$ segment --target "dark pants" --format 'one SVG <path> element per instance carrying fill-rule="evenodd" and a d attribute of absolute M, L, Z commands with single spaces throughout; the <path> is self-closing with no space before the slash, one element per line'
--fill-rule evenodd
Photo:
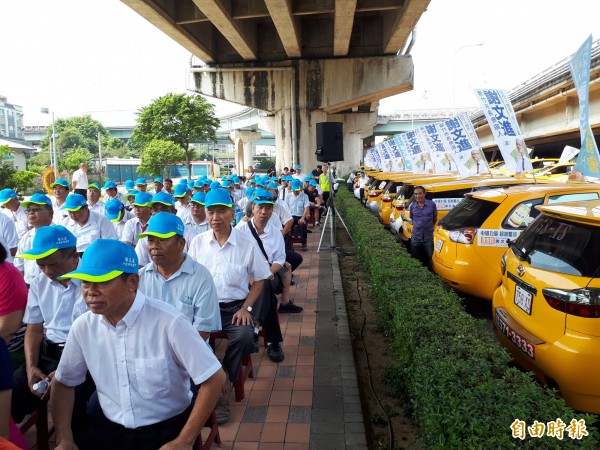
<path fill-rule="evenodd" d="M 301 218 L 301 216 L 293 216 L 293 222 L 292 229 L 294 229 L 294 227 L 298 227 L 299 233 L 300 231 L 301 242 L 302 246 L 307 244 L 307 228 L 306 221 L 304 224 L 300 224 L 299 221 Z"/>
<path fill-rule="evenodd" d="M 291 266 L 292 273 L 297 267 L 298 267 L 302 264 L 303 260 L 303 259 L 302 255 L 296 252 L 286 250 L 286 262 L 288 262 Z"/>
<path fill-rule="evenodd" d="M 87 194 L 87 188 L 85 189 L 76 189 L 75 188 L 74 193 L 79 194 L 85 197 L 83 198 L 86 198 Z"/>
<path fill-rule="evenodd" d="M 25 365 L 21 365 L 13 374 L 14 383 L 11 406 L 11 414 L 16 424 L 22 422 L 25 416 L 33 412 L 40 402 L 40 397 L 33 394 L 29 388 L 27 375 Z M 95 385 L 91 377 L 88 372 L 85 383 L 75 387 L 75 400 L 72 418 L 72 427 L 74 435 L 80 433 L 87 428 L 88 423 L 86 411 L 87 405 L 87 401 L 95 390 Z M 38 362 L 38 368 L 47 375 L 56 370 L 60 358 L 60 354 L 56 354 L 56 351 L 49 351 L 44 343 Z"/>
<path fill-rule="evenodd" d="M 413 237 L 411 239 L 411 252 L 412 256 L 421 261 L 421 263 L 427 267 L 431 266 L 430 265 L 433 253 L 433 238 L 417 239 Z"/>
<path fill-rule="evenodd" d="M 283 337 L 281 331 L 277 310 L 278 306 L 278 302 L 276 297 L 270 280 L 265 280 L 259 301 L 255 302 L 253 314 L 261 322 L 267 343 L 279 343 L 283 342 Z"/>
<path fill-rule="evenodd" d="M 177 437 L 186 423 L 191 412 L 193 402 L 184 412 L 164 421 L 135 429 L 126 428 L 109 420 L 102 414 L 95 418 L 91 427 L 76 440 L 80 450 L 133 450 L 156 450 Z"/>
<path fill-rule="evenodd" d="M 245 300 L 242 300 L 230 303 L 219 303 L 222 326 L 222 329 L 227 335 L 228 344 L 222 364 L 224 369 L 227 373 L 230 382 L 234 383 L 236 382 L 242 358 L 254 352 L 254 329 L 252 326 L 236 325 L 232 324 L 232 317 L 238 311 Z M 255 302 L 254 308 L 259 307 Z M 252 316 L 255 317 L 254 310 Z"/>

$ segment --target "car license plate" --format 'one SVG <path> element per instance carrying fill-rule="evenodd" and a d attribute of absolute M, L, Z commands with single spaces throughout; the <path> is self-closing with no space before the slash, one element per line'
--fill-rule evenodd
<path fill-rule="evenodd" d="M 528 355 L 531 359 L 535 360 L 535 345 L 515 331 L 502 319 L 498 313 L 496 313 L 495 318 L 496 324 L 499 330 L 511 340 L 515 346 Z"/>
<path fill-rule="evenodd" d="M 441 252 L 444 243 L 444 239 L 438 238 L 436 241 L 435 245 L 435 249 L 438 253 Z"/>
<path fill-rule="evenodd" d="M 516 283 L 515 288 L 514 303 L 520 308 L 528 314 L 531 315 L 531 311 L 532 305 L 533 294 L 524 289 L 517 284 Z"/>

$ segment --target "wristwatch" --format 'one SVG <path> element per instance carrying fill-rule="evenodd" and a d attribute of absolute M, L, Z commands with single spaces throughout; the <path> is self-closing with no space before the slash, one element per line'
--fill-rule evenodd
<path fill-rule="evenodd" d="M 246 305 L 242 305 L 241 309 L 246 309 L 248 312 L 252 312 L 253 310 L 252 306 Z"/>

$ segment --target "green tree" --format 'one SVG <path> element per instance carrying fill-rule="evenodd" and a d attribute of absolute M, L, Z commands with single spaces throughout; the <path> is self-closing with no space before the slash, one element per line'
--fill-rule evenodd
<path fill-rule="evenodd" d="M 42 173 L 46 168 L 50 166 L 50 154 L 48 150 L 43 150 L 35 156 L 28 159 L 27 162 L 27 169 L 34 172 Z"/>
<path fill-rule="evenodd" d="M 276 158 L 272 157 L 268 157 L 264 158 L 260 158 L 258 162 L 255 164 L 254 168 L 258 170 L 263 170 L 265 171 L 272 167 L 276 167 Z"/>
<path fill-rule="evenodd" d="M 94 119 L 89 115 L 57 119 L 55 122 L 55 131 L 57 135 L 57 150 L 64 151 L 74 148 L 85 148 L 94 155 L 98 153 L 98 133 L 100 133 L 102 138 L 109 138 L 109 131 L 99 122 Z M 47 136 L 42 139 L 41 144 L 42 148 L 46 150 L 49 148 L 52 131 L 52 127 L 48 127 L 47 132 Z"/>
<path fill-rule="evenodd" d="M 154 139 L 158 139 L 171 141 L 183 148 L 185 157 L 185 162 L 191 175 L 191 164 L 194 154 L 193 150 L 189 146 L 192 142 L 216 140 L 216 131 L 219 125 L 219 120 L 214 114 L 214 108 L 212 104 L 208 103 L 204 97 L 196 95 L 178 94 L 169 93 L 164 96 L 154 100 L 151 104 L 137 111 L 137 127 L 132 134 L 134 142 L 148 143 Z"/>
<path fill-rule="evenodd" d="M 148 144 L 144 149 L 142 154 L 141 163 L 137 170 L 139 174 L 148 174 L 155 177 L 160 176 L 166 176 L 166 170 L 168 165 L 177 164 L 183 162 L 185 158 L 184 150 L 176 144 L 170 141 L 155 139 Z"/>
<path fill-rule="evenodd" d="M 88 149 L 82 147 L 78 147 L 67 150 L 59 161 L 59 168 L 61 171 L 65 169 L 72 173 L 79 168 L 80 163 L 84 163 L 90 165 L 93 156 Z"/>
<path fill-rule="evenodd" d="M 40 176 L 39 174 L 31 171 L 17 171 L 13 166 L 12 162 L 0 161 L 0 185 L 4 188 L 12 188 L 21 193 L 34 186 L 34 180 Z M 0 156 L 6 154 L 11 154 L 12 152 L 8 146 L 0 146 Z"/>

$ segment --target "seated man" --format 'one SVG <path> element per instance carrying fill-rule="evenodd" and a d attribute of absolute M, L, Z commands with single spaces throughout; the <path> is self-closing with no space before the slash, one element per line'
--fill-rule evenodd
<path fill-rule="evenodd" d="M 62 279 L 82 279 L 82 292 L 90 311 L 74 322 L 52 385 L 51 404 L 56 433 L 57 450 L 75 449 L 70 420 L 73 404 L 73 387 L 82 382 L 88 369 L 95 382 L 102 414 L 77 441 L 82 449 L 118 450 L 172 448 L 191 448 L 212 411 L 225 381 L 219 362 L 188 320 L 174 308 L 164 302 L 147 297 L 138 290 L 137 257 L 132 247 L 120 241 L 102 239 L 93 243 L 85 253 L 79 268 L 64 275 Z M 193 405 L 190 378 L 195 385 L 202 385 Z"/>
<path fill-rule="evenodd" d="M 293 195 L 288 195 L 285 201 L 291 211 L 293 220 L 293 226 L 297 226 L 300 230 L 302 251 L 308 251 L 307 240 L 307 226 L 306 224 L 310 216 L 310 202 L 308 197 L 302 190 L 302 183 L 298 180 L 294 180 L 292 183 L 292 189 Z"/>
<path fill-rule="evenodd" d="M 196 261 L 208 269 L 213 277 L 218 293 L 222 329 L 227 333 L 228 345 L 222 362 L 230 383 L 221 397 L 217 406 L 217 422 L 226 423 L 230 417 L 228 397 L 233 383 L 237 380 L 242 358 L 255 351 L 255 337 L 253 308 L 261 293 L 264 282 L 271 276 L 268 263 L 261 253 L 255 240 L 231 226 L 234 214 L 233 203 L 228 190 L 221 188 L 212 189 L 206 194 L 205 203 L 210 230 L 196 236 L 189 245 L 189 255 Z M 249 288 L 251 278 L 254 284 Z"/>

